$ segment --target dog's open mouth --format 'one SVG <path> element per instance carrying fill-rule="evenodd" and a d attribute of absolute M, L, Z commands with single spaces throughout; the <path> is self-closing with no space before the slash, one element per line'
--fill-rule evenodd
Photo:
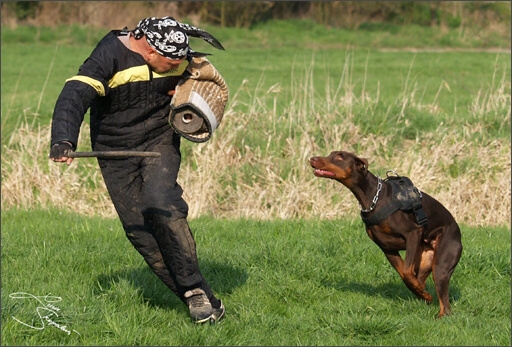
<path fill-rule="evenodd" d="M 335 173 L 331 171 L 324 170 L 318 169 L 314 169 L 314 172 L 315 176 L 320 177 L 322 177 L 331 178 L 335 176 Z"/>

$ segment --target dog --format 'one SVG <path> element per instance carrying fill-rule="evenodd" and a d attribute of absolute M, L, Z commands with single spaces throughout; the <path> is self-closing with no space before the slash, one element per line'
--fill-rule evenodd
<path fill-rule="evenodd" d="M 426 280 L 432 272 L 440 308 L 437 318 L 452 314 L 449 298 L 449 282 L 462 253 L 461 233 L 458 225 L 451 213 L 438 201 L 426 193 L 418 191 L 406 177 L 399 178 L 399 185 L 396 179 L 384 180 L 368 171 L 368 160 L 344 151 L 334 151 L 327 157 L 313 156 L 309 161 L 314 171 L 315 176 L 336 180 L 349 189 L 357 199 L 361 207 L 361 216 L 365 224 L 367 234 L 381 249 L 390 263 L 396 270 L 409 290 L 419 298 L 430 304 L 434 298 L 426 290 Z M 397 195 L 393 193 L 400 184 L 406 189 Z M 405 250 L 405 260 L 398 252 Z"/>

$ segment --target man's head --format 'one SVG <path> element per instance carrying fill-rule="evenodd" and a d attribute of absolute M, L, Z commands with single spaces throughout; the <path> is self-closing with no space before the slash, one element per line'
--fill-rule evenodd
<path fill-rule="evenodd" d="M 154 18 L 146 18 L 140 21 L 134 31 L 135 39 L 139 39 L 145 36 L 148 43 L 157 53 L 169 59 L 178 60 L 185 59 L 190 49 L 188 36 L 185 31 L 181 27 L 177 21 L 170 17 Z"/>
<path fill-rule="evenodd" d="M 204 56 L 208 54 L 193 51 L 189 45 L 189 36 L 202 38 L 218 49 L 224 49 L 220 43 L 211 35 L 205 31 L 190 25 L 178 22 L 174 18 L 167 16 L 168 17 L 156 18 L 154 17 L 142 19 L 138 24 L 134 31 L 134 37 L 138 40 L 145 36 L 148 43 L 156 52 L 165 57 L 172 60 L 184 60 L 188 55 L 195 56 Z"/>

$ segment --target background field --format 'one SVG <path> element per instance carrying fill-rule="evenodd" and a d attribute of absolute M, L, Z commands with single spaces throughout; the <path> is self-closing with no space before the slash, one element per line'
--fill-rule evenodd
<path fill-rule="evenodd" d="M 29 27 L 2 30 L 2 345 L 510 345 L 510 42 L 498 40 L 491 48 L 478 37 L 414 26 L 378 30 L 354 31 L 321 27 L 309 21 L 277 21 L 247 29 L 205 27 L 223 42 L 226 52 L 216 51 L 200 42 L 193 42 L 193 48 L 214 53 L 210 59 L 224 76 L 232 94 L 223 122 L 208 144 L 183 143 L 183 163 L 179 181 L 184 187 L 203 271 L 228 308 L 227 319 L 216 327 L 191 325 L 186 310 L 150 272 L 125 239 L 93 159 L 76 160 L 69 168 L 47 161 L 50 115 L 65 78 L 71 77 L 106 30 L 64 26 L 56 29 Z M 432 320 L 438 309 L 437 302 L 428 306 L 416 300 L 407 290 L 378 249 L 365 235 L 354 197 L 336 182 L 315 178 L 306 160 L 312 155 L 325 155 L 336 149 L 353 151 L 369 159 L 371 171 L 382 176 L 390 169 L 412 178 L 419 188 L 434 195 L 450 209 L 462 226 L 464 254 L 453 278 L 451 296 L 455 314 L 440 321 Z M 42 330 L 28 329 L 11 318 L 38 321 L 33 304 L 8 296 L 19 291 L 60 296 L 61 322 L 81 334 L 69 334 L 49 326 Z M 89 150 L 87 121 L 83 127 L 80 150 Z"/>
<path fill-rule="evenodd" d="M 211 29 L 227 47 L 226 51 L 215 51 L 196 39 L 194 49 L 215 53 L 210 59 L 224 76 L 230 88 L 231 97 L 223 121 L 211 140 L 203 145 L 183 141 L 183 163 L 180 178 L 190 205 L 190 217 L 209 215 L 213 217 L 284 218 L 339 217 L 340 212 L 355 217 L 359 209 L 352 197 L 329 181 L 315 179 L 306 160 L 313 155 L 325 155 L 334 150 L 352 151 L 369 160 L 372 172 L 384 176 L 389 169 L 412 178 L 419 188 L 431 193 L 448 206 L 458 220 L 473 225 L 504 225 L 510 221 L 510 52 L 455 51 L 420 45 L 421 51 L 389 51 L 380 45 L 394 37 L 406 47 L 414 47 L 414 37 L 435 37 L 442 33 L 418 27 L 403 28 L 399 33 L 326 29 L 307 21 L 272 22 L 264 27 L 250 30 L 236 29 Z M 2 31 L 2 130 L 3 158 L 2 205 L 6 208 L 17 206 L 28 208 L 53 206 L 90 215 L 115 216 L 94 160 L 77 160 L 70 168 L 47 161 L 49 125 L 54 103 L 65 79 L 74 74 L 94 45 L 79 44 L 83 35 L 102 37 L 105 31 L 91 32 L 75 28 L 57 29 L 22 28 Z M 79 150 L 89 150 L 88 125 L 85 121 Z M 19 37 L 30 38 L 34 43 L 15 44 Z M 57 191 L 53 190 L 55 180 L 68 188 Z M 42 38 L 53 36 L 53 44 Z M 378 49 L 373 49 L 373 42 L 379 42 Z M 19 61 L 20 56 L 35 58 Z"/>

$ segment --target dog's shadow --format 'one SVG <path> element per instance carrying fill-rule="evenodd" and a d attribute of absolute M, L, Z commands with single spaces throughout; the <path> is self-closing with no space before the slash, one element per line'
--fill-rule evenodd
<path fill-rule="evenodd" d="M 135 289 L 140 292 L 144 300 L 149 306 L 167 309 L 176 309 L 181 310 L 183 305 L 180 299 L 162 282 L 158 278 L 150 269 L 144 261 L 139 267 L 99 275 L 94 290 L 95 295 L 100 295 L 106 292 L 115 291 L 117 285 L 122 282 L 126 282 Z M 221 298 L 232 293 L 238 287 L 242 285 L 247 281 L 248 275 L 245 270 L 233 267 L 225 264 L 208 261 L 200 261 L 201 271 L 217 296 Z"/>
<path fill-rule="evenodd" d="M 324 280 L 321 284 L 325 287 L 334 289 L 341 292 L 345 291 L 364 294 L 396 301 L 400 301 L 405 299 L 416 298 L 414 294 L 408 290 L 404 283 L 400 280 L 376 285 L 372 285 L 370 281 L 366 282 L 357 282 L 351 281 L 345 278 L 342 278 L 337 281 L 328 281 Z M 450 301 L 459 301 L 461 293 L 458 287 L 452 285 L 450 288 Z M 437 297 L 434 284 L 430 278 L 427 282 L 426 289 L 432 296 L 437 301 Z"/>

